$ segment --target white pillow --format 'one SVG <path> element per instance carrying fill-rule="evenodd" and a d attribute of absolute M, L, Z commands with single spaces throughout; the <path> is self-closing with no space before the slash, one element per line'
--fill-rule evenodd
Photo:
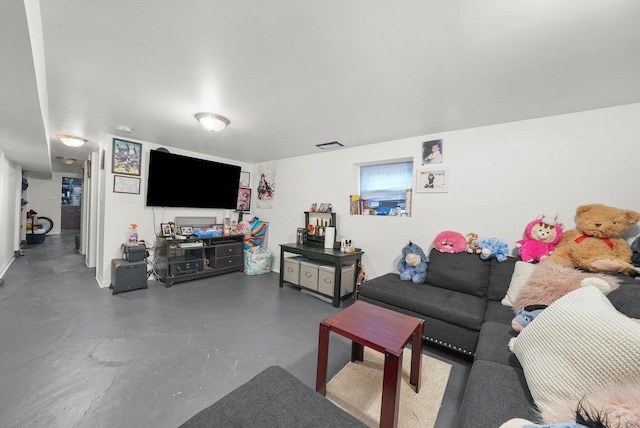
<path fill-rule="evenodd" d="M 564 421 L 555 419 L 566 413 L 567 407 L 574 410 L 585 394 L 640 378 L 640 325 L 617 311 L 597 287 L 587 286 L 566 294 L 540 313 L 509 345 L 522 365 L 527 383 L 535 403 L 541 413 L 544 423 L 559 423 Z"/>
<path fill-rule="evenodd" d="M 515 264 L 514 272 L 506 295 L 501 302 L 504 306 L 513 307 L 516 298 L 518 294 L 524 286 L 534 270 L 536 265 L 534 264 L 522 261 L 517 261 Z"/>

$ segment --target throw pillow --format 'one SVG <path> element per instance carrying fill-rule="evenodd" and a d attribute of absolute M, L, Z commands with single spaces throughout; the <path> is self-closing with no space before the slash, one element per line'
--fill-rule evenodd
<path fill-rule="evenodd" d="M 521 261 L 517 261 L 515 264 L 514 270 L 509 287 L 505 296 L 501 302 L 503 306 L 514 307 L 514 302 L 518 294 L 522 289 L 534 270 L 536 265 L 531 263 Z"/>
<path fill-rule="evenodd" d="M 549 305 L 561 297 L 570 292 L 581 287 L 581 283 L 584 279 L 591 278 L 599 278 L 607 283 L 610 289 L 602 291 L 605 295 L 619 287 L 619 279 L 606 274 L 585 272 L 575 268 L 566 267 L 553 262 L 545 262 L 536 265 L 534 270 L 517 296 L 513 301 L 513 307 L 515 311 L 529 305 L 540 304 Z"/>
<path fill-rule="evenodd" d="M 600 390 L 627 383 L 631 380 L 640 380 L 640 325 L 617 311 L 599 289 L 589 286 L 568 293 L 552 304 L 533 320 L 509 345 L 522 365 L 528 387 L 545 423 L 562 423 L 568 409 L 575 412 L 579 402 L 586 396 Z"/>

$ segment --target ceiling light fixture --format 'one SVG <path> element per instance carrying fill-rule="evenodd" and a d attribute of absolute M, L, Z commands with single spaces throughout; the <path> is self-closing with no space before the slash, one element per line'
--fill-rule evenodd
<path fill-rule="evenodd" d="M 73 147 L 79 147 L 83 145 L 88 142 L 88 140 L 80 137 L 73 136 L 61 134 L 58 134 L 57 137 L 61 142 L 68 146 Z"/>
<path fill-rule="evenodd" d="M 329 149 L 333 149 L 341 147 L 343 147 L 343 144 L 342 144 L 337 141 L 334 141 L 330 142 L 318 144 L 315 146 L 323 150 Z"/>
<path fill-rule="evenodd" d="M 196 114 L 195 113 L 195 117 L 202 126 L 206 129 L 212 132 L 218 132 L 223 130 L 226 126 L 230 124 L 230 121 L 226 118 L 220 115 L 215 114 L 211 113 L 201 112 Z"/>
<path fill-rule="evenodd" d="M 56 159 L 66 165 L 70 165 L 74 163 L 77 160 L 74 158 L 60 156 L 56 156 Z"/>

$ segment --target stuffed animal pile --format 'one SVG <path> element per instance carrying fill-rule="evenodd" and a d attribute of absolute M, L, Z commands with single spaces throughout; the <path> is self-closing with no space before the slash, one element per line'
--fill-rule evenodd
<path fill-rule="evenodd" d="M 532 221 L 525 227 L 525 238 L 516 242 L 516 246 L 518 249 L 518 253 L 522 261 L 529 262 L 539 261 L 544 257 L 549 256 L 555 249 L 555 245 L 561 240 L 563 233 L 563 225 L 554 219 L 546 218 L 544 215 Z"/>
<path fill-rule="evenodd" d="M 627 241 L 622 237 L 628 228 L 640 221 L 640 214 L 634 211 L 611 207 L 600 204 L 590 204 L 577 207 L 576 215 L 576 228 L 566 231 L 552 254 L 541 261 L 545 262 L 550 261 L 569 267 L 573 267 L 593 272 L 620 272 L 630 276 L 636 276 L 640 274 L 640 268 L 636 267 L 631 263 L 632 251 Z"/>
<path fill-rule="evenodd" d="M 426 278 L 426 274 L 428 263 L 428 258 L 420 246 L 410 241 L 402 250 L 402 256 L 397 265 L 400 279 L 404 281 L 411 281 L 414 283 L 423 283 Z"/>

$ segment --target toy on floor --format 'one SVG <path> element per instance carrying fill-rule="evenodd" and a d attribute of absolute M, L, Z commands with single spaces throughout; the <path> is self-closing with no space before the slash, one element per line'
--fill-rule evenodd
<path fill-rule="evenodd" d="M 434 245 L 435 249 L 441 252 L 446 253 L 457 253 L 465 251 L 467 247 L 467 241 L 465 237 L 461 233 L 453 231 L 443 231 L 436 235 L 434 241 Z"/>
<path fill-rule="evenodd" d="M 402 256 L 397 265 L 400 279 L 406 281 L 411 281 L 414 283 L 422 283 L 425 281 L 428 262 L 428 258 L 420 246 L 410 241 L 402 250 Z"/>
<path fill-rule="evenodd" d="M 478 241 L 478 245 L 481 249 L 480 258 L 484 260 L 495 257 L 499 263 L 507 259 L 509 250 L 507 242 L 494 237 L 492 238 L 482 239 Z"/>
<path fill-rule="evenodd" d="M 634 211 L 616 208 L 600 204 L 580 205 L 576 211 L 576 228 L 565 232 L 556 249 L 551 255 L 543 259 L 544 262 L 551 261 L 569 267 L 573 267 L 593 272 L 620 272 L 630 276 L 639 276 L 640 268 L 635 266 L 631 263 L 632 251 L 627 241 L 622 237 L 626 231 L 640 220 L 640 214 Z"/>
<path fill-rule="evenodd" d="M 549 256 L 555 249 L 555 245 L 561 240 L 563 233 L 563 224 L 557 222 L 556 218 L 551 219 L 547 218 L 544 215 L 532 221 L 525 227 L 525 238 L 516 242 L 516 246 L 518 249 L 518 253 L 522 260 L 526 262 L 531 262 L 538 261 L 544 257 Z"/>

